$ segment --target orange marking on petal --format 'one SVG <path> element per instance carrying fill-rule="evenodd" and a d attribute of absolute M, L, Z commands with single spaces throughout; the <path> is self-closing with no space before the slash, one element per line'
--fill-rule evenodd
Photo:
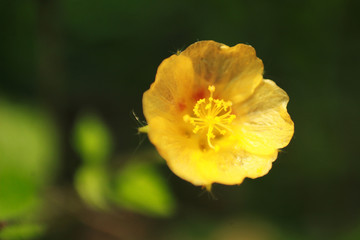
<path fill-rule="evenodd" d="M 195 101 L 199 101 L 198 100 L 203 98 L 205 97 L 205 93 L 204 89 L 201 89 L 196 92 L 195 93 L 193 96 L 193 98 Z"/>
<path fill-rule="evenodd" d="M 179 102 L 177 105 L 180 112 L 184 111 L 186 107 L 186 104 L 182 103 L 184 102 Z"/>

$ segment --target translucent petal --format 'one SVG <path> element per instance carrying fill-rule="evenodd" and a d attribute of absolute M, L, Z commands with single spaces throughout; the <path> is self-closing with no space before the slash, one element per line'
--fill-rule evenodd
<path fill-rule="evenodd" d="M 157 72 L 155 81 L 151 86 L 149 90 L 144 93 L 143 100 L 143 106 L 144 114 L 148 122 L 154 117 L 160 115 L 172 119 L 180 116 L 176 112 L 180 113 L 193 107 L 193 102 L 190 98 L 191 94 L 188 90 L 193 88 L 194 77 L 194 73 L 191 60 L 189 58 L 179 55 L 172 55 L 172 56 L 164 60 L 159 67 Z M 191 101 L 191 104 L 187 102 Z"/>
<path fill-rule="evenodd" d="M 235 137 L 239 142 L 240 148 L 252 153 L 263 155 L 271 154 L 276 150 L 287 146 L 294 133 L 294 125 L 287 111 L 286 107 L 289 100 L 288 95 L 271 80 L 264 80 L 255 91 L 251 97 L 244 102 L 233 106 L 233 110 L 238 117 L 234 122 L 235 128 L 234 126 Z"/>
<path fill-rule="evenodd" d="M 223 145 L 218 152 L 208 148 L 204 148 L 206 142 L 202 139 L 191 133 L 191 131 L 187 132 L 184 128 L 179 128 L 174 124 L 166 119 L 158 117 L 152 122 L 153 126 L 150 130 L 149 135 L 151 141 L 156 147 L 162 157 L 167 160 L 168 165 L 173 172 L 180 177 L 196 185 L 208 185 L 215 182 L 225 184 L 240 184 L 245 177 L 256 178 L 264 175 L 270 170 L 272 161 L 276 160 L 277 151 L 270 154 L 261 156 L 247 152 L 239 148 L 234 147 L 233 142 L 228 146 Z M 229 141 L 227 137 L 222 141 Z"/>
<path fill-rule="evenodd" d="M 215 83 L 217 91 L 217 97 L 227 99 L 231 98 L 234 103 L 240 102 L 249 97 L 262 80 L 263 66 L 262 62 L 256 55 L 254 48 L 248 45 L 241 44 L 231 47 L 212 41 L 201 41 L 191 45 L 184 51 L 178 55 L 173 55 L 162 62 L 158 69 L 155 81 L 149 90 L 144 93 L 143 101 L 144 113 L 147 119 L 152 116 L 158 115 L 158 113 L 169 114 L 169 117 L 174 117 L 174 112 L 182 113 L 191 111 L 194 104 L 198 100 L 208 95 L 207 87 Z"/>
<path fill-rule="evenodd" d="M 209 85 L 215 85 L 221 94 L 220 98 L 230 98 L 235 102 L 240 102 L 250 96 L 261 81 L 263 72 L 263 63 L 256 55 L 254 48 L 249 45 L 241 44 L 231 47 L 212 41 L 201 41 L 190 45 L 184 52 L 180 53 L 188 57 L 192 60 L 196 80 L 206 87 Z"/>

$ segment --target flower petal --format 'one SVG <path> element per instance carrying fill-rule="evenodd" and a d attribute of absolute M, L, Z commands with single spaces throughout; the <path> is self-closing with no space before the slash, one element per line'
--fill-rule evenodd
<path fill-rule="evenodd" d="M 215 178 L 209 179 L 213 182 L 231 185 L 235 184 L 239 184 L 247 177 L 252 178 L 256 178 L 261 177 L 268 173 L 272 166 L 272 162 L 277 158 L 277 152 L 267 155 L 262 156 L 246 152 L 247 151 L 230 149 L 219 152 L 218 156 L 210 155 L 214 160 L 218 162 L 218 174 Z"/>
<path fill-rule="evenodd" d="M 152 121 L 152 126 L 149 130 L 149 136 L 150 140 L 156 147 L 161 156 L 166 159 L 169 167 L 176 175 L 196 185 L 208 185 L 216 182 L 217 183 L 232 185 L 241 183 L 245 177 L 255 178 L 263 176 L 270 170 L 272 162 L 276 159 L 277 151 L 270 154 L 261 156 L 247 152 L 241 149 L 229 148 L 224 147 L 217 152 L 211 149 L 204 150 L 202 145 L 207 143 L 198 138 L 184 127 L 180 127 L 177 123 L 172 122 L 165 118 L 159 117 L 155 117 Z"/>
<path fill-rule="evenodd" d="M 175 120 L 175 122 L 165 117 L 158 116 L 152 118 L 148 134 L 149 139 L 157 149 L 160 155 L 165 159 L 172 170 L 179 176 L 195 184 L 199 182 L 197 169 L 191 159 L 192 154 L 193 155 L 200 150 L 198 140 L 188 127 L 182 127 L 184 123 Z"/>
<path fill-rule="evenodd" d="M 234 112 L 239 116 L 234 123 L 238 127 L 235 127 L 234 136 L 239 142 L 239 147 L 251 153 L 262 155 L 268 155 L 281 148 L 287 146 L 293 135 L 294 131 L 294 124 L 289 115 L 286 107 L 289 100 L 288 95 L 271 80 L 264 80 L 255 91 L 253 95 L 247 100 L 241 104 L 234 105 L 233 108 Z"/>
<path fill-rule="evenodd" d="M 144 114 L 148 122 L 154 117 L 159 115 L 163 116 L 167 115 L 168 119 L 173 119 L 175 117 L 180 117 L 175 112 L 179 110 L 183 111 L 187 108 L 193 108 L 193 102 L 189 103 L 189 89 L 192 89 L 194 78 L 194 72 L 191 60 L 185 56 L 177 55 L 172 55 L 172 56 L 164 60 L 159 67 L 156 76 L 155 81 L 151 86 L 149 90 L 144 93 L 143 98 L 143 108 Z"/>
<path fill-rule="evenodd" d="M 196 80 L 206 87 L 210 85 L 215 85 L 218 92 L 223 92 L 221 95 L 225 98 L 232 98 L 233 101 L 240 102 L 249 97 L 260 83 L 262 79 L 263 69 L 263 63 L 256 55 L 254 48 L 249 45 L 241 44 L 231 47 L 212 41 L 200 41 L 188 47 L 181 55 L 189 57 L 192 61 L 195 74 Z"/>

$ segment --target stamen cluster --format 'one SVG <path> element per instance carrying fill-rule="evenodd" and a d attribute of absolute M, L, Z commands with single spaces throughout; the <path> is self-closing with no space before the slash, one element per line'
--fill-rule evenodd
<path fill-rule="evenodd" d="M 200 132 L 205 132 L 206 134 L 208 145 L 213 149 L 217 151 L 219 150 L 219 146 L 214 146 L 211 141 L 213 139 L 218 135 L 224 135 L 228 132 L 232 132 L 231 128 L 229 127 L 231 123 L 236 117 L 234 114 L 231 114 L 232 110 L 231 107 L 233 102 L 229 101 L 225 101 L 222 99 L 214 99 L 213 94 L 215 90 L 215 86 L 212 85 L 207 88 L 210 92 L 210 97 L 198 100 L 193 109 L 194 115 L 197 117 L 190 117 L 189 115 L 185 115 L 183 118 L 185 122 L 189 122 L 196 127 L 192 130 L 196 134 Z"/>

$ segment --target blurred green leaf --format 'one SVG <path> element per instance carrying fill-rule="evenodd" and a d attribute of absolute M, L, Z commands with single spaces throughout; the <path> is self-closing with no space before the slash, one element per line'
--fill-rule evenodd
<path fill-rule="evenodd" d="M 39 108 L 22 104 L 14 104 L 0 99 L 0 171 L 5 171 L 8 167 L 15 168 L 19 171 L 24 172 L 28 175 L 30 174 L 38 184 L 45 184 L 54 177 L 54 172 L 57 166 L 59 153 L 58 144 L 58 134 L 52 120 L 46 112 Z"/>
<path fill-rule="evenodd" d="M 43 234 L 45 230 L 44 226 L 37 224 L 21 224 L 19 225 L 15 225 L 5 226 L 0 232 L 0 239 L 9 240 L 16 240 L 33 239 L 38 237 Z"/>
<path fill-rule="evenodd" d="M 174 213 L 176 205 L 175 200 L 166 181 L 160 173 L 157 164 L 146 162 L 130 162 L 129 164 L 119 171 L 116 177 L 116 183 L 114 199 L 119 205 L 130 210 L 144 214 L 154 216 L 166 217 L 171 215 Z"/>
<path fill-rule="evenodd" d="M 17 169 L 8 169 L 5 171 L 1 171 L 0 174 L 0 219 L 7 219 L 19 217 L 23 217 L 37 209 L 38 206 L 40 206 L 40 199 L 38 195 L 38 190 L 36 184 L 31 176 L 22 175 L 22 173 L 15 170 Z"/>
<path fill-rule="evenodd" d="M 99 163 L 104 162 L 108 158 L 112 148 L 112 141 L 110 133 L 108 129 L 98 116 L 91 114 L 84 114 L 79 117 L 75 125 L 74 132 L 74 146 L 85 162 L 90 163 Z"/>
<path fill-rule="evenodd" d="M 37 108 L 19 104 L 13 104 L 0 99 L 0 199 L 0 218 L 6 219 L 19 217 L 34 211 L 40 200 L 38 193 L 45 186 L 50 184 L 58 163 L 58 153 L 57 134 L 50 117 L 43 111 Z"/>
<path fill-rule="evenodd" d="M 88 165 L 90 166 L 84 166 L 79 169 L 76 174 L 75 181 L 75 186 L 77 191 L 84 201 L 90 206 L 94 208 L 101 209 L 107 209 L 107 203 L 108 189 L 109 183 L 108 178 L 106 170 L 100 167 L 96 166 Z"/>

